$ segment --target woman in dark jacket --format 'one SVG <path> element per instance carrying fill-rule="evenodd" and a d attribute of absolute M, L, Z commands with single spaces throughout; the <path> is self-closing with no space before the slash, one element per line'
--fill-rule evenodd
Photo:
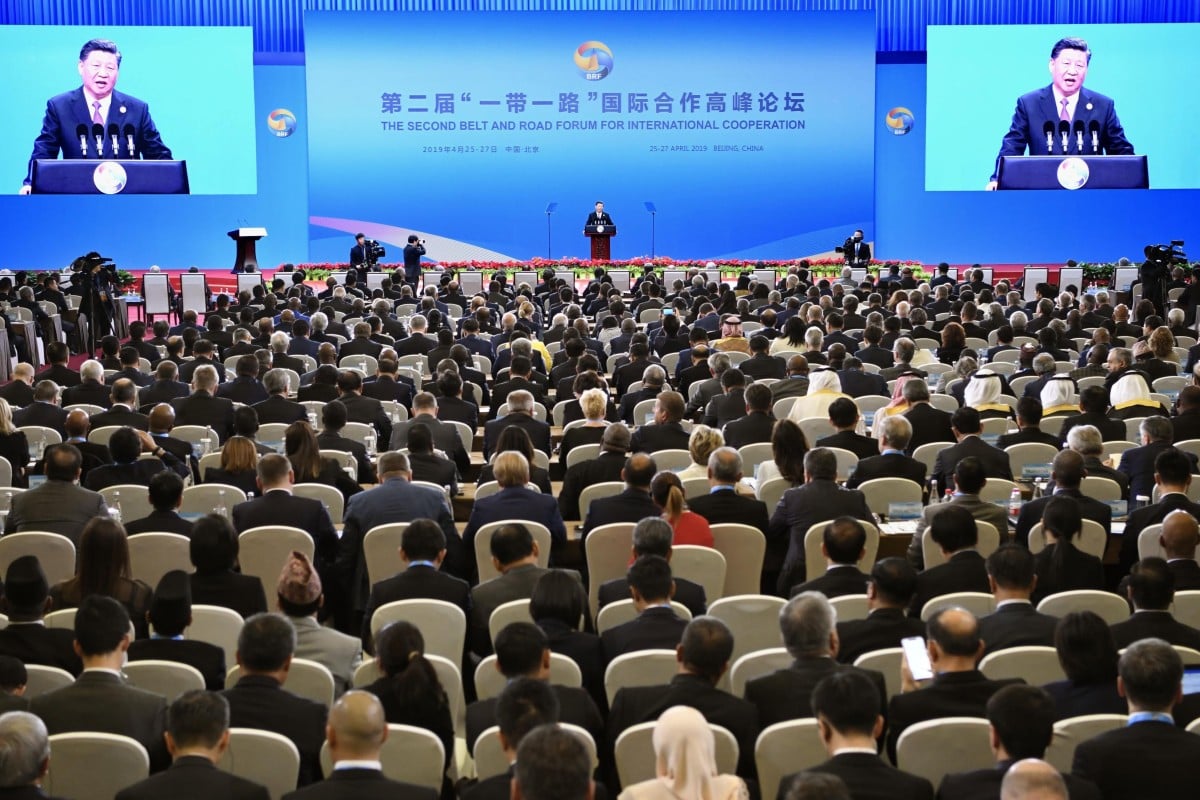
<path fill-rule="evenodd" d="M 234 572 L 239 551 L 238 537 L 229 520 L 221 514 L 207 514 L 194 523 L 190 537 L 190 560 L 196 569 L 190 578 L 193 605 L 211 605 L 229 608 L 245 618 L 268 611 L 262 581 L 257 577 Z"/>
<path fill-rule="evenodd" d="M 540 577 L 535 586 L 530 600 L 530 613 L 535 623 L 547 635 L 551 651 L 571 658 L 580 668 L 583 688 L 589 693 L 602 713 L 607 707 L 607 699 L 604 687 L 604 660 L 599 636 L 581 631 L 584 614 L 584 601 L 579 582 L 565 571 L 553 570 Z"/>
<path fill-rule="evenodd" d="M 126 532 L 119 522 L 105 517 L 94 517 L 84 528 L 80 538 L 77 575 L 51 586 L 50 593 L 53 610 L 76 608 L 87 596 L 102 595 L 114 598 L 125 605 L 139 639 L 149 636 L 147 615 L 153 595 L 153 589 L 143 581 L 132 579 L 128 543 Z"/>
<path fill-rule="evenodd" d="M 285 432 L 285 453 L 292 466 L 294 477 L 294 483 L 322 483 L 336 488 L 342 493 L 344 501 L 348 502 L 349 498 L 362 490 L 361 486 L 343 470 L 338 461 L 320 456 L 320 447 L 314 432 L 307 421 L 298 421 L 290 424 Z"/>
<path fill-rule="evenodd" d="M 1104 569 L 1101 560 L 1093 555 L 1079 550 L 1074 543 L 1082 532 L 1082 519 L 1078 504 L 1071 497 L 1053 497 L 1043 510 L 1042 523 L 1046 546 L 1035 558 L 1035 569 L 1037 577 L 1036 589 L 1031 599 L 1035 605 L 1047 596 L 1057 593 L 1076 590 L 1103 590 L 1105 583 Z"/>
<path fill-rule="evenodd" d="M 1126 714 L 1128 710 L 1126 702 L 1117 691 L 1118 662 L 1119 656 L 1109 625 L 1092 611 L 1071 612 L 1060 619 L 1055 630 L 1054 643 L 1060 664 L 1067 676 L 1066 680 L 1053 682 L 1043 687 L 1055 701 L 1057 719 L 1101 713 Z"/>
<path fill-rule="evenodd" d="M 201 481 L 208 484 L 223 484 L 237 487 L 249 495 L 257 492 L 257 465 L 258 455 L 256 446 L 252 440 L 241 436 L 234 436 L 227 440 L 222 449 L 219 468 L 207 467 Z"/>
<path fill-rule="evenodd" d="M 25 433 L 13 425 L 11 407 L 7 401 L 0 397 L 0 457 L 7 459 L 11 467 L 12 477 L 12 487 L 27 488 L 26 468 L 29 461 L 29 448 Z"/>

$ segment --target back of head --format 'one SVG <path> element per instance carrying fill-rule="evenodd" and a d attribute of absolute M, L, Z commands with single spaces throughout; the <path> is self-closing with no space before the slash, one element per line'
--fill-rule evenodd
<path fill-rule="evenodd" d="M 793 597 L 780 611 L 779 622 L 784 645 L 794 659 L 828 656 L 831 652 L 832 636 L 836 622 L 836 611 L 823 593 L 807 590 Z"/>
<path fill-rule="evenodd" d="M 434 520 L 419 518 L 409 523 L 402 535 L 401 548 L 405 556 L 410 562 L 419 561 L 434 562 L 446 547 L 446 540 L 445 535 L 440 526 Z"/>
<path fill-rule="evenodd" d="M 223 571 L 233 567 L 239 552 L 237 534 L 226 516 L 215 514 L 208 514 L 195 521 L 192 530 L 189 547 L 189 556 L 198 573 L 209 573 Z"/>
<path fill-rule="evenodd" d="M 1113 681 L 1117 675 L 1118 652 L 1111 630 L 1103 618 L 1091 611 L 1070 612 L 1060 619 L 1055 628 L 1054 645 L 1058 653 L 1059 661 L 1070 681 L 1078 686 Z"/>
<path fill-rule="evenodd" d="M 74 625 L 75 639 L 84 658 L 109 654 L 115 652 L 126 637 L 130 636 L 130 617 L 124 606 L 116 599 L 102 595 L 91 595 L 84 598 L 77 610 Z"/>
<path fill-rule="evenodd" d="M 970 494 L 977 494 L 986 486 L 987 475 L 982 463 L 977 457 L 969 456 L 960 460 L 955 467 L 955 485 L 959 493 Z"/>
<path fill-rule="evenodd" d="M 626 575 L 629 586 L 647 603 L 667 602 L 670 598 L 673 580 L 670 566 L 666 559 L 658 556 L 647 555 L 638 557 L 630 567 Z"/>
<path fill-rule="evenodd" d="M 1006 591 L 1032 593 L 1035 579 L 1035 558 L 1028 548 L 1014 543 L 1009 543 L 1002 546 L 987 557 L 986 566 L 989 575 L 995 582 L 997 587 Z"/>
<path fill-rule="evenodd" d="M 870 581 L 875 588 L 877 598 L 890 607 L 907 609 L 916 590 L 916 572 L 906 559 L 897 557 L 889 557 L 876 562 L 871 572 Z"/>
<path fill-rule="evenodd" d="M 966 508 L 952 504 L 936 513 L 930 525 L 932 540 L 947 553 L 953 553 L 976 546 L 978 539 L 978 533 L 974 517 Z"/>
<path fill-rule="evenodd" d="M 1118 666 L 1120 681 L 1131 707 L 1141 711 L 1169 712 L 1174 704 L 1182 683 L 1183 669 L 1181 658 L 1171 645 L 1161 639 L 1149 638 L 1134 642 L 1120 656 Z"/>
<path fill-rule="evenodd" d="M 967 406 L 957 409 L 953 414 L 951 420 L 952 427 L 961 434 L 965 435 L 974 434 L 980 434 L 982 427 L 979 412 L 974 408 Z"/>
<path fill-rule="evenodd" d="M 927 623 L 927 638 L 936 644 L 944 654 L 953 657 L 977 657 L 982 645 L 979 634 L 978 623 L 974 615 L 962 608 L 950 607 L 937 612 Z"/>
<path fill-rule="evenodd" d="M 17 558 L 11 562 L 4 576 L 5 599 L 7 603 L 7 612 L 10 619 L 19 621 L 39 619 L 44 615 L 47 599 L 49 595 L 49 583 L 37 557 L 32 555 L 25 555 Z"/>
<path fill-rule="evenodd" d="M 498 666 L 502 674 L 509 679 L 525 676 L 534 676 L 541 667 L 544 654 L 549 648 L 549 642 L 545 633 L 536 625 L 530 622 L 515 622 L 508 625 L 497 634 L 494 643 L 494 648 Z"/>
<path fill-rule="evenodd" d="M 541 725 L 524 736 L 518 749 L 515 773 L 516 789 L 513 796 L 525 800 L 587 800 L 591 791 L 591 763 L 587 751 L 577 736 L 555 725 Z"/>
<path fill-rule="evenodd" d="M 569 574 L 561 570 L 550 570 L 540 577 L 534 587 L 530 600 L 530 615 L 535 621 L 556 620 L 573 629 L 578 627 L 583 613 L 583 601 L 579 582 Z"/>
<path fill-rule="evenodd" d="M 230 712 L 228 701 L 219 693 L 193 689 L 181 695 L 171 703 L 167 711 L 167 730 L 177 750 L 197 748 L 210 749 L 216 748 L 229 726 Z"/>
<path fill-rule="evenodd" d="M 22 711 L 11 711 L 0 716 L 0 789 L 14 789 L 33 785 L 44 775 L 50 755 L 50 748 L 47 729 L 43 721 L 33 714 Z"/>
<path fill-rule="evenodd" d="M 534 545 L 533 537 L 528 528 L 522 523 L 514 522 L 502 526 L 493 533 L 490 545 L 491 556 L 503 566 L 515 563 L 533 555 Z"/>
<path fill-rule="evenodd" d="M 157 584 L 148 614 L 150 622 L 156 635 L 167 637 L 181 636 L 191 621 L 192 600 L 189 575 L 182 570 L 171 570 L 163 575 Z"/>
<path fill-rule="evenodd" d="M 644 453 L 635 453 L 628 458 L 623 469 L 624 480 L 628 486 L 648 491 L 652 481 L 657 471 L 657 467 L 652 457 Z"/>
<path fill-rule="evenodd" d="M 819 681 L 812 692 L 811 705 L 814 716 L 840 734 L 847 735 L 874 736 L 876 724 L 881 719 L 877 688 L 864 671 L 851 669 L 842 669 L 833 672 Z"/>
<path fill-rule="evenodd" d="M 1068 792 L 1064 778 L 1053 766 L 1043 761 L 1031 759 L 1019 762 L 1010 767 L 1002 780 L 1000 800 L 1068 800 Z"/>
<path fill-rule="evenodd" d="M 1041 522 L 1045 533 L 1052 534 L 1059 542 L 1064 543 L 1073 539 L 1081 532 L 1082 524 L 1082 519 L 1079 505 L 1071 498 L 1059 496 L 1054 496 L 1044 508 Z"/>
<path fill-rule="evenodd" d="M 864 526 L 853 517 L 843 516 L 826 525 L 823 535 L 823 545 L 830 560 L 839 565 L 852 565 L 857 563 L 865 548 L 867 536 Z"/>
<path fill-rule="evenodd" d="M 673 530 L 670 523 L 660 517 L 647 517 L 639 521 L 635 526 L 633 534 L 633 550 L 636 556 L 651 555 L 667 558 L 671 550 L 673 538 Z"/>
<path fill-rule="evenodd" d="M 508 682 L 495 703 L 496 719 L 501 734 L 510 748 L 516 749 L 527 734 L 538 726 L 557 724 L 560 709 L 557 696 L 548 681 L 519 677 Z"/>
<path fill-rule="evenodd" d="M 1027 685 L 1009 685 L 994 694 L 987 703 L 986 710 L 988 720 L 1005 750 L 1013 760 L 1043 757 L 1053 738 L 1053 727 L 1057 715 L 1054 701 L 1043 688 Z"/>
<path fill-rule="evenodd" d="M 782 800 L 852 800 L 850 792 L 844 781 L 836 775 L 829 773 L 810 771 L 802 771 L 796 775 L 788 788 Z"/>
<path fill-rule="evenodd" d="M 511 450 L 497 454 L 493 466 L 493 471 L 496 479 L 500 486 L 505 488 L 514 487 L 521 487 L 529 482 L 530 471 L 529 463 L 524 454 Z"/>
<path fill-rule="evenodd" d="M 1170 607 L 1174 597 L 1175 583 L 1174 576 L 1164 558 L 1150 557 L 1141 560 L 1134 565 L 1130 572 L 1128 586 L 1129 596 L 1136 610 L 1166 611 Z"/>
<path fill-rule="evenodd" d="M 827 448 L 819 447 L 808 451 L 804 457 L 804 470 L 810 480 L 821 480 L 834 481 L 837 476 L 837 460 L 833 452 Z"/>
<path fill-rule="evenodd" d="M 72 482 L 78 477 L 82 463 L 82 456 L 78 448 L 70 444 L 56 444 L 46 449 L 45 462 L 45 472 L 47 480 Z"/>
<path fill-rule="evenodd" d="M 377 696 L 368 691 L 354 690 L 342 695 L 331 709 L 328 718 L 330 747 L 338 761 L 356 760 L 376 760 L 388 733 L 387 721 L 382 704 Z"/>
<path fill-rule="evenodd" d="M 283 669 L 294 653 L 296 645 L 296 632 L 291 622 L 283 614 L 273 613 L 261 613 L 252 616 L 246 620 L 238 637 L 237 656 L 239 664 L 246 673 L 270 673 Z"/>
<path fill-rule="evenodd" d="M 722 621 L 714 617 L 700 616 L 689 622 L 685 629 L 680 642 L 682 664 L 692 673 L 703 677 L 714 685 L 718 682 L 728 666 L 733 652 L 734 639 L 731 631 Z"/>

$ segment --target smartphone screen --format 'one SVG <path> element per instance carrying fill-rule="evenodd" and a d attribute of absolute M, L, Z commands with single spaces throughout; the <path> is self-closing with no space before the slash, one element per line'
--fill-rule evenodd
<path fill-rule="evenodd" d="M 929 658 L 926 643 L 923 637 L 905 637 L 901 643 L 908 666 L 914 680 L 919 681 L 929 680 L 933 678 L 932 667 Z"/>

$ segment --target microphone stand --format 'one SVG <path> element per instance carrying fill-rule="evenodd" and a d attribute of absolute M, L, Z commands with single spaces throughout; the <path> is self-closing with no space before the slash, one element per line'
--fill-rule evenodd
<path fill-rule="evenodd" d="M 650 201 L 645 201 L 644 204 L 646 210 L 650 213 L 652 226 L 651 251 L 651 258 L 654 258 L 656 247 L 656 216 L 657 210 L 655 204 Z"/>
<path fill-rule="evenodd" d="M 552 236 L 551 217 L 558 207 L 558 202 L 550 202 L 547 206 L 545 211 L 547 222 L 547 260 L 552 260 Z"/>

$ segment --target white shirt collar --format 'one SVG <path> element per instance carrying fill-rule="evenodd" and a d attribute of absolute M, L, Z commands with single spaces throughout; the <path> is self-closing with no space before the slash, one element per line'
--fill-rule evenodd
<path fill-rule="evenodd" d="M 81 673 L 104 673 L 116 676 L 120 678 L 124 677 L 121 671 L 105 668 L 93 667 L 91 668 L 84 668 Z"/>
<path fill-rule="evenodd" d="M 877 751 L 873 748 L 859 747 L 846 747 L 835 750 L 832 755 L 835 756 L 846 754 L 863 754 L 878 755 Z"/>
<path fill-rule="evenodd" d="M 382 771 L 382 766 L 380 761 L 376 760 L 342 760 L 334 764 L 334 770 L 365 769 L 378 771 Z"/>
<path fill-rule="evenodd" d="M 996 609 L 998 610 L 1008 605 L 1023 605 L 1028 606 L 1032 605 L 1031 600 L 1025 599 L 1018 599 L 1014 598 L 1000 601 L 996 604 Z"/>

